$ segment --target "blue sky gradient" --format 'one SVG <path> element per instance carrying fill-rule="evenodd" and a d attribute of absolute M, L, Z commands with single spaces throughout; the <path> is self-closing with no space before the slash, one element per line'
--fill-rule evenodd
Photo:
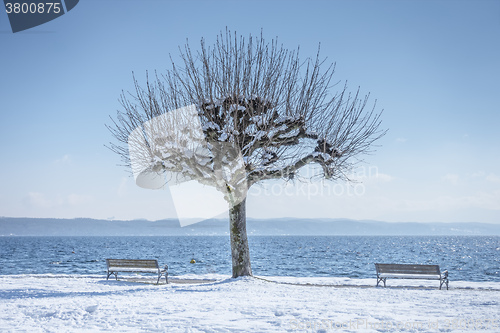
<path fill-rule="evenodd" d="M 120 163 L 120 159 L 103 145 L 114 139 L 104 126 L 120 107 L 118 100 L 121 91 L 133 89 L 132 72 L 144 83 L 145 71 L 163 71 L 170 67 L 169 53 L 177 61 L 178 49 L 188 38 L 192 48 L 197 49 L 202 36 L 210 43 L 226 28 L 245 36 L 260 34 L 261 28 L 267 40 L 277 37 L 286 48 L 295 49 L 299 44 L 301 57 L 314 57 L 321 42 L 321 55 L 336 63 L 336 78 L 342 83 L 347 81 L 352 92 L 360 87 L 363 94 L 370 93 L 372 103 L 377 99 L 377 110 L 384 110 L 383 126 L 390 129 L 375 154 L 366 157 L 366 165 L 357 171 L 360 184 L 350 187 L 344 184 L 330 185 L 330 192 L 306 189 L 300 184 L 284 193 L 276 190 L 282 183 L 268 183 L 265 187 L 252 189 L 247 205 L 249 217 L 319 217 L 428 222 L 481 222 L 500 223 L 500 130 L 500 109 L 498 101 L 500 86 L 500 1 L 464 1 L 177 1 L 88 0 L 80 2 L 72 11 L 46 24 L 15 34 L 11 32 L 6 12 L 0 13 L 0 216 L 27 217 L 82 217 L 127 219 L 146 218 L 151 220 L 176 217 L 169 191 L 155 191 L 138 188 Z"/>

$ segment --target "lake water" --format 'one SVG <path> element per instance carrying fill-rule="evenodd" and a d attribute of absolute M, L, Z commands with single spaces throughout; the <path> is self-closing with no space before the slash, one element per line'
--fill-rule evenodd
<path fill-rule="evenodd" d="M 373 278 L 375 274 L 374 263 L 396 263 L 439 264 L 442 270 L 447 269 L 450 273 L 450 280 L 479 281 L 500 282 L 500 237 L 476 236 L 319 236 L 253 236 L 249 238 L 253 274 L 259 276 L 339 277 L 362 278 Z M 229 236 L 184 236 L 178 237 L 0 237 L 0 275 L 25 274 L 105 274 L 106 270 L 105 258 L 117 258 L 158 259 L 160 265 L 169 264 L 169 276 L 212 273 L 231 275 L 231 265 Z M 190 264 L 191 259 L 196 259 L 196 264 Z"/>

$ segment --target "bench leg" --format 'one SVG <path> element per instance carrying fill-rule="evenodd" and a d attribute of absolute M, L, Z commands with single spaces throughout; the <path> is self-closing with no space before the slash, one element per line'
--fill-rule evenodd
<path fill-rule="evenodd" d="M 157 283 L 158 285 L 161 278 L 163 274 L 164 275 L 166 280 L 166 284 L 168 284 L 168 272 L 161 272 L 163 273 L 159 273 Z"/>
<path fill-rule="evenodd" d="M 381 278 L 377 277 L 377 282 L 376 287 L 378 287 L 379 283 L 382 282 L 384 283 L 384 287 L 386 287 L 386 278 Z"/>
<path fill-rule="evenodd" d="M 449 290 L 449 284 L 448 286 L 449 282 L 448 279 L 443 279 L 440 281 L 440 285 L 439 289 L 441 290 L 442 289 L 442 285 L 445 284 L 446 284 L 447 290 Z"/>
<path fill-rule="evenodd" d="M 159 282 L 162 276 L 164 275 L 166 280 L 167 285 L 168 283 L 168 272 L 164 271 L 163 271 L 159 273 L 158 276 L 157 284 L 159 284 Z"/>

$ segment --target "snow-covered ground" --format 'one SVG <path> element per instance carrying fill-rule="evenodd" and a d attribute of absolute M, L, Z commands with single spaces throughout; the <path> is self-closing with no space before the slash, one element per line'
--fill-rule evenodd
<path fill-rule="evenodd" d="M 324 332 L 500 332 L 500 283 L 478 283 L 459 281 L 450 281 L 450 290 L 438 290 L 438 281 L 388 280 L 388 288 L 374 288 L 375 279 L 267 277 L 263 279 L 249 278 L 231 279 L 227 276 L 213 275 L 175 277 L 172 282 L 182 282 L 178 279 L 215 279 L 215 282 L 192 284 L 171 283 L 158 285 L 123 281 L 106 280 L 101 276 L 33 275 L 0 275 L 0 332 L 93 332 L 97 331 L 130 332 L 291 332 L 295 331 Z M 149 282 L 154 281 L 154 277 L 147 277 Z"/>

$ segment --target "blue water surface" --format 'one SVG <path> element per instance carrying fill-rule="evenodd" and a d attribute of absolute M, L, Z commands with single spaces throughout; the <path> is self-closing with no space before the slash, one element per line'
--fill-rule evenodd
<path fill-rule="evenodd" d="M 259 276 L 336 277 L 365 278 L 373 278 L 375 274 L 374 263 L 396 263 L 439 264 L 442 270 L 447 269 L 450 273 L 451 280 L 500 282 L 500 236 L 476 236 L 251 236 L 249 239 L 253 274 Z M 201 274 L 214 273 L 231 275 L 231 265 L 229 236 L 168 236 L 166 237 L 0 237 L 0 275 L 25 274 L 106 274 L 105 258 L 117 258 L 158 259 L 160 265 L 169 264 L 169 275 Z M 195 259 L 197 264 L 190 264 L 191 259 Z"/>

